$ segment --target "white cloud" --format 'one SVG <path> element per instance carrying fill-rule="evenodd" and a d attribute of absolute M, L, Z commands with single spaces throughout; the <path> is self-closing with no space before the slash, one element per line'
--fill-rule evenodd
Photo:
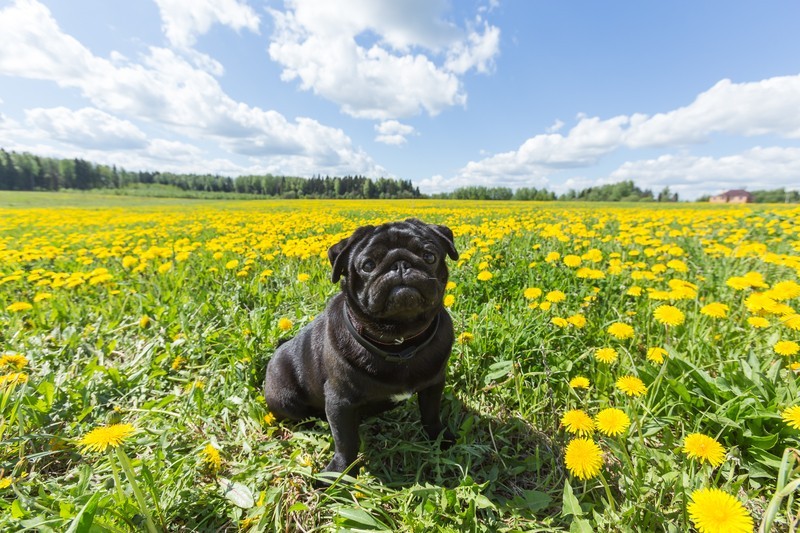
<path fill-rule="evenodd" d="M 457 172 L 451 183 L 498 182 L 513 186 L 521 180 L 535 180 L 560 169 L 589 167 L 596 164 L 605 156 L 621 148 L 658 148 L 682 146 L 706 142 L 715 134 L 742 136 L 773 135 L 791 139 L 800 138 L 800 75 L 773 78 L 751 83 L 733 83 L 726 79 L 699 95 L 690 105 L 671 111 L 650 116 L 641 114 L 623 115 L 604 120 L 597 117 L 578 116 L 578 123 L 565 134 L 555 133 L 563 125 L 559 120 L 546 133 L 533 136 L 522 143 L 519 148 L 470 162 Z"/>
<path fill-rule="evenodd" d="M 376 142 L 392 145 L 400 145 L 407 143 L 407 137 L 416 131 L 412 126 L 401 123 L 395 120 L 388 120 L 374 126 L 378 134 L 375 139 Z"/>
<path fill-rule="evenodd" d="M 631 117 L 632 126 L 625 143 L 631 147 L 667 146 L 703 142 L 715 133 L 746 136 L 774 134 L 792 138 L 800 138 L 800 75 L 771 78 L 756 82 L 744 83 L 734 83 L 726 79 L 719 82 L 707 91 L 703 92 L 688 106 L 650 117 L 635 115 Z"/>
<path fill-rule="evenodd" d="M 484 30 L 482 34 L 475 31 L 470 32 L 466 40 L 454 43 L 448 53 L 448 58 L 445 64 L 447 69 L 457 74 L 463 74 L 473 68 L 481 73 L 488 74 L 494 69 L 494 59 L 499 50 L 500 31 L 497 27 L 484 24 Z"/>
<path fill-rule="evenodd" d="M 129 121 L 119 119 L 102 111 L 92 108 L 85 108 L 75 111 L 70 110 L 64 107 L 58 107 L 49 109 L 39 108 L 25 110 L 26 123 L 32 127 L 42 130 L 47 136 L 72 145 L 88 148 L 101 149 L 113 149 L 117 148 L 134 149 L 145 147 L 147 143 L 146 135 L 137 127 Z"/>
<path fill-rule="evenodd" d="M 373 175 L 386 173 L 353 145 L 351 140 L 341 129 L 325 126 L 312 119 L 300 117 L 292 121 L 275 111 L 258 108 L 234 100 L 225 93 L 213 75 L 213 69 L 198 68 L 173 50 L 151 47 L 141 63 L 128 60 L 120 54 L 111 54 L 112 61 L 94 55 L 74 38 L 62 32 L 46 7 L 32 0 L 21 0 L 0 11 L 0 74 L 53 81 L 62 87 L 78 89 L 95 107 L 108 115 L 118 116 L 118 122 L 140 120 L 195 139 L 212 140 L 220 146 L 237 154 L 267 158 L 290 155 L 289 161 L 301 162 L 303 169 L 314 168 L 310 173 L 330 172 L 334 168 Z M 300 173 L 294 168 L 282 168 L 282 173 Z"/>
<path fill-rule="evenodd" d="M 213 24 L 221 24 L 238 31 L 245 29 L 258 33 L 259 29 L 260 19 L 251 7 L 236 0 L 155 0 L 160 10 L 164 32 L 171 44 L 179 48 L 188 48 L 195 44 L 196 37 L 207 32 Z"/>
<path fill-rule="evenodd" d="M 325 0 L 287 0 L 287 11 L 270 10 L 276 26 L 269 49 L 270 57 L 283 66 L 282 79 L 286 81 L 299 80 L 300 86 L 338 104 L 344 112 L 354 117 L 382 120 L 411 116 L 424 112 L 432 116 L 451 106 L 464 105 L 467 97 L 458 76 L 473 68 L 480 72 L 489 72 L 499 48 L 499 28 L 484 23 L 483 33 L 461 29 L 440 18 L 448 5 L 443 0 L 398 2 L 391 0 L 351 0 L 333 3 Z M 447 58 L 443 65 L 436 65 L 439 54 Z"/>
<path fill-rule="evenodd" d="M 800 187 L 800 147 L 755 147 L 738 154 L 716 158 L 705 156 L 677 155 L 664 155 L 654 159 L 626 162 L 609 175 L 608 182 L 616 182 L 624 180 L 634 180 L 640 187 L 647 188 L 657 192 L 666 186 L 686 199 L 694 199 L 702 194 L 715 193 L 730 189 L 741 188 L 750 190 L 784 188 L 796 190 Z"/>

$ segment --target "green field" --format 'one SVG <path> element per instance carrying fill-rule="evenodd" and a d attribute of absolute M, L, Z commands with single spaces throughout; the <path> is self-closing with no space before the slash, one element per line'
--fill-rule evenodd
<path fill-rule="evenodd" d="M 137 198 L 78 194 L 4 192 L 0 202 L 0 529 L 50 531 L 701 531 L 795 531 L 798 519 L 800 407 L 798 384 L 800 328 L 800 209 L 777 206 L 614 205 L 409 201 L 233 201 Z M 425 439 L 414 399 L 361 425 L 363 470 L 323 491 L 312 486 L 334 450 L 327 423 L 297 425 L 275 422 L 259 394 L 264 368 L 275 346 L 315 317 L 335 291 L 325 250 L 359 225 L 411 217 L 448 225 L 454 231 L 461 259 L 450 264 L 451 282 L 446 300 L 458 336 L 450 361 L 442 418 L 459 437 L 446 452 Z"/>

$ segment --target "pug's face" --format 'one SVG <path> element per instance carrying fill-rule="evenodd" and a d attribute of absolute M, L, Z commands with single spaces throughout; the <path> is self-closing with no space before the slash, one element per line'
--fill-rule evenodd
<path fill-rule="evenodd" d="M 448 276 L 446 257 L 457 259 L 458 255 L 454 247 L 452 233 L 447 227 L 427 224 L 415 219 L 409 219 L 403 222 L 394 222 L 375 227 L 369 226 L 358 228 L 351 237 L 340 242 L 329 250 L 329 257 L 333 265 L 333 281 L 337 281 L 341 275 L 345 277 L 342 287 L 351 302 L 357 305 L 361 312 L 377 321 L 402 322 L 430 314 L 441 307 Z"/>

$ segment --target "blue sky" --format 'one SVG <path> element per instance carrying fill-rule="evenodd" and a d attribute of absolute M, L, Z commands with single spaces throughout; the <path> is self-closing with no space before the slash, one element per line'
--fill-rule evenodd
<path fill-rule="evenodd" d="M 261 173 L 308 176 L 355 174 L 411 179 L 424 193 L 447 191 L 466 185 L 547 188 L 558 193 L 628 179 L 657 192 L 667 185 L 686 200 L 732 188 L 800 188 L 800 1 L 614 1 L 486 0 L 461 2 L 438 0 L 165 0 L 118 2 L 99 0 L 0 0 L 0 148 L 59 157 L 78 157 L 128 168 L 235 175 Z"/>

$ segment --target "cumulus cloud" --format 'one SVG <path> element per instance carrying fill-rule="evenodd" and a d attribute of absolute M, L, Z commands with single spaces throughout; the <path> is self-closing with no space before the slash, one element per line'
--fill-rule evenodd
<path fill-rule="evenodd" d="M 147 143 L 147 137 L 141 130 L 129 121 L 119 119 L 109 114 L 94 108 L 85 108 L 75 111 L 62 107 L 45 109 L 41 108 L 30 109 L 25 111 L 27 125 L 44 131 L 47 136 L 72 145 L 88 148 L 103 149 L 113 149 L 117 148 L 134 149 L 145 147 Z"/>
<path fill-rule="evenodd" d="M 407 137 L 416 131 L 412 126 L 401 123 L 395 120 L 388 120 L 376 125 L 375 129 L 378 133 L 375 139 L 376 142 L 392 145 L 401 145 L 407 143 Z"/>
<path fill-rule="evenodd" d="M 564 125 L 559 120 L 545 133 L 528 138 L 516 149 L 469 162 L 449 181 L 458 187 L 465 183 L 488 182 L 517 186 L 519 182 L 533 183 L 562 169 L 578 169 L 593 166 L 606 156 L 622 148 L 634 149 L 649 148 L 674 148 L 706 142 L 714 135 L 743 136 L 771 135 L 791 139 L 800 138 L 800 75 L 769 78 L 758 82 L 739 83 L 723 80 L 701 94 L 690 104 L 675 110 L 650 116 L 642 114 L 625 115 L 604 119 L 579 115 L 577 124 L 566 133 L 556 133 Z M 780 158 L 769 160 L 774 164 L 789 164 Z M 747 155 L 746 160 L 753 161 L 753 153 Z M 775 155 L 775 152 L 766 152 L 766 157 Z M 618 176 L 634 174 L 620 172 Z"/>
<path fill-rule="evenodd" d="M 283 66 L 282 77 L 284 81 L 298 80 L 301 87 L 338 104 L 345 113 L 358 118 L 385 120 L 412 116 L 424 112 L 432 116 L 449 107 L 466 104 L 466 95 L 459 76 L 472 69 L 485 73 L 490 71 L 499 49 L 499 29 L 484 22 L 482 32 L 460 28 L 441 18 L 448 5 L 444 0 L 399 2 L 392 0 L 350 0 L 334 3 L 323 0 L 286 0 L 287 11 L 269 10 L 276 24 L 269 48 L 270 57 Z"/>
<path fill-rule="evenodd" d="M 473 68 L 478 72 L 486 74 L 490 73 L 494 67 L 494 59 L 499 51 L 500 29 L 484 22 L 483 34 L 472 30 L 465 40 L 455 42 L 448 52 L 448 57 L 445 63 L 445 68 L 457 74 L 463 74 Z"/>
<path fill-rule="evenodd" d="M 745 83 L 735 83 L 727 79 L 722 80 L 696 98 L 690 105 L 665 113 L 657 114 L 651 117 L 636 115 L 631 117 L 631 129 L 626 138 L 626 144 L 632 148 L 688 144 L 706 141 L 713 133 L 747 136 L 773 134 L 793 138 L 800 138 L 800 75 L 769 78 L 761 81 Z"/>
<path fill-rule="evenodd" d="M 608 181 L 635 180 L 640 186 L 657 191 L 668 185 L 673 192 L 679 192 L 683 198 L 693 199 L 705 193 L 722 191 L 733 188 L 754 189 L 765 189 L 784 188 L 797 190 L 800 173 L 800 147 L 754 147 L 739 154 L 717 157 L 667 154 L 654 159 L 626 162 L 610 174 Z"/>
<path fill-rule="evenodd" d="M 258 33 L 259 29 L 260 19 L 251 7 L 244 3 L 234 0 L 155 0 L 161 14 L 164 33 L 172 45 L 181 48 L 188 48 L 195 44 L 197 36 L 206 33 L 213 24 L 221 24 L 238 31 L 245 29 Z"/>
<path fill-rule="evenodd" d="M 183 55 L 166 48 L 151 47 L 140 62 L 129 60 L 120 54 L 112 54 L 113 61 L 96 56 L 73 37 L 63 33 L 47 8 L 34 0 L 19 0 L 0 12 L 0 74 L 52 81 L 62 87 L 76 89 L 105 115 L 106 126 L 111 127 L 111 115 L 120 116 L 114 124 L 117 128 L 127 120 L 138 120 L 157 125 L 194 139 L 212 139 L 224 148 L 236 154 L 266 158 L 289 155 L 292 161 L 302 161 L 302 168 L 314 167 L 313 172 L 327 172 L 341 168 L 372 175 L 385 173 L 363 151 L 352 146 L 352 141 L 342 130 L 323 125 L 313 119 L 300 117 L 291 121 L 276 111 L 266 110 L 236 101 L 225 93 L 209 69 L 199 68 Z M 86 112 L 68 117 L 74 122 L 78 118 L 90 118 Z M 33 118 L 44 125 L 46 114 L 34 114 Z M 66 132 L 55 130 L 51 119 L 50 126 L 55 134 L 65 138 Z M 298 173 L 295 168 L 283 168 L 282 172 Z M 102 117 L 92 112 L 94 120 Z M 84 143 L 91 140 L 84 134 Z"/>

